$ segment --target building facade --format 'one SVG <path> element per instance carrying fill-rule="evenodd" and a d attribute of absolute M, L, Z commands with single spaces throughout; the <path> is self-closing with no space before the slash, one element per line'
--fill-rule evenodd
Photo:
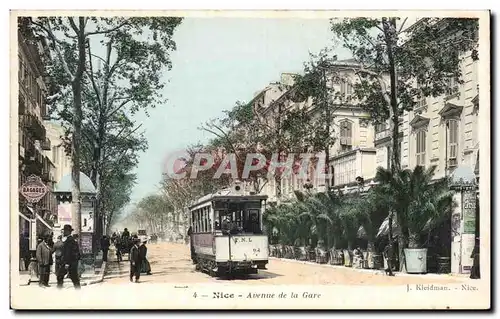
<path fill-rule="evenodd" d="M 49 188 L 49 192 L 37 203 L 36 208 L 37 213 L 44 220 L 37 224 L 37 232 L 41 232 L 56 221 L 57 212 L 57 206 L 55 198 L 52 193 L 55 181 L 55 166 L 51 158 L 44 153 L 51 149 L 51 142 L 48 138 L 46 129 L 43 120 L 47 112 L 47 107 L 45 101 L 48 91 L 45 81 L 45 64 L 48 57 L 45 43 L 43 39 L 31 40 L 27 39 L 18 31 L 18 82 L 19 86 L 18 95 L 18 114 L 19 118 L 18 129 L 19 174 L 18 178 L 19 186 L 25 182 L 28 176 L 33 175 L 39 176 L 45 185 Z M 28 204 L 23 196 L 19 194 L 20 233 L 27 233 L 29 229 L 29 223 L 26 219 L 26 215 L 34 217 L 34 208 Z"/>
<path fill-rule="evenodd" d="M 66 154 L 63 143 L 62 136 L 64 136 L 64 131 L 63 127 L 53 122 L 45 121 L 46 134 L 51 146 L 51 150 L 45 150 L 45 155 L 50 158 L 55 167 L 54 174 L 54 179 L 56 183 L 60 182 L 63 177 L 71 173 L 71 157 Z"/>
<path fill-rule="evenodd" d="M 446 93 L 437 97 L 429 97 L 420 99 L 413 111 L 405 112 L 401 119 L 400 127 L 401 165 L 403 169 L 407 168 L 412 169 L 418 165 L 426 167 L 436 166 L 435 179 L 450 176 L 458 166 L 469 166 L 479 178 L 479 138 L 478 131 L 479 95 L 478 61 L 473 61 L 471 52 L 462 52 L 461 57 L 462 62 L 460 66 L 463 83 L 459 83 L 453 79 L 449 79 Z M 375 126 L 376 165 L 386 168 L 390 167 L 391 148 L 389 123 Z"/>
<path fill-rule="evenodd" d="M 358 105 L 353 95 L 353 86 L 357 78 L 354 71 L 360 66 L 351 60 L 332 61 L 327 74 L 327 84 L 336 92 L 341 93 L 330 97 L 333 107 L 331 129 L 334 139 L 334 143 L 330 145 L 328 162 L 331 179 L 327 180 L 318 176 L 314 164 L 308 169 L 309 179 L 300 178 L 295 174 L 281 178 L 279 181 L 274 179 L 268 180 L 261 192 L 269 197 L 269 201 L 276 202 L 294 198 L 294 191 L 303 191 L 307 189 L 315 191 L 324 191 L 327 186 L 338 188 L 355 183 L 358 176 L 366 180 L 373 179 L 376 172 L 376 151 L 374 143 L 375 134 L 373 126 L 369 120 L 369 114 Z M 321 116 L 311 98 L 298 102 L 293 97 L 294 90 L 293 74 L 283 73 L 280 82 L 272 84 L 280 90 L 265 89 L 258 98 L 259 106 L 254 108 L 269 126 L 273 126 L 287 110 L 299 108 L 306 108 L 313 118 Z M 308 148 L 305 144 L 304 152 Z M 277 183 L 279 183 L 279 192 Z"/>

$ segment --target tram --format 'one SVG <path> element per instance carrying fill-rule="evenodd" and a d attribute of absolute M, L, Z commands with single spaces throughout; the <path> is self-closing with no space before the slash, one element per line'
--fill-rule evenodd
<path fill-rule="evenodd" d="M 262 230 L 262 215 L 265 209 L 267 195 L 246 195 L 238 183 L 232 187 L 200 198 L 189 207 L 190 213 L 192 258 L 197 270 L 208 272 L 212 276 L 218 276 L 237 273 L 254 274 L 260 269 L 265 269 L 268 262 L 268 239 Z"/>

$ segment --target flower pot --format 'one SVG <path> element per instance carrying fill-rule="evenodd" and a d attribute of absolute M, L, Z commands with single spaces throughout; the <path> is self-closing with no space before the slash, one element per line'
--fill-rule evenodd
<path fill-rule="evenodd" d="M 363 269 L 367 269 L 369 268 L 368 264 L 369 259 L 373 258 L 372 257 L 372 252 L 363 252 L 363 260 L 362 267 Z"/>
<path fill-rule="evenodd" d="M 315 254 L 316 256 L 316 262 L 322 264 L 327 263 L 328 257 L 327 251 L 321 248 L 316 248 Z"/>
<path fill-rule="evenodd" d="M 352 252 L 351 252 L 347 250 L 343 250 L 344 260 L 344 266 L 348 267 L 352 267 Z"/>
<path fill-rule="evenodd" d="M 371 263 L 370 265 L 370 260 L 368 267 L 372 269 L 381 269 L 383 266 L 383 259 L 382 255 L 373 253 Z"/>
<path fill-rule="evenodd" d="M 308 255 L 306 247 L 298 247 L 297 255 L 297 259 L 301 261 L 306 261 L 308 257 Z"/>
<path fill-rule="evenodd" d="M 442 274 L 447 274 L 451 273 L 451 258 L 449 257 L 437 257 L 437 273 Z"/>
<path fill-rule="evenodd" d="M 416 249 L 406 248 L 404 250 L 405 254 L 406 266 L 407 273 L 416 273 L 414 274 L 423 273 L 427 273 L 427 248 Z"/>
<path fill-rule="evenodd" d="M 315 261 L 316 259 L 316 254 L 314 249 L 309 249 L 307 252 L 308 257 L 307 260 L 310 261 Z"/>

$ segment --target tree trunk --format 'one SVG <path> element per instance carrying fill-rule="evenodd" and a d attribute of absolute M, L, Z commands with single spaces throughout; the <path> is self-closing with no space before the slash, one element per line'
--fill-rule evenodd
<path fill-rule="evenodd" d="M 79 17 L 79 25 L 77 37 L 78 39 L 78 66 L 72 83 L 73 99 L 73 119 L 72 124 L 73 128 L 72 137 L 72 218 L 72 224 L 75 232 L 79 234 L 81 231 L 81 205 L 80 182 L 80 151 L 81 133 L 82 111 L 82 96 L 81 83 L 83 74 L 85 67 L 85 17 Z M 78 243 L 81 244 L 81 236 L 78 236 Z"/>
<path fill-rule="evenodd" d="M 399 142 L 399 112 L 397 94 L 397 72 L 394 57 L 394 47 L 397 43 L 396 24 L 396 19 L 394 18 L 389 19 L 391 20 L 383 19 L 383 26 L 385 38 L 385 42 L 387 43 L 387 53 L 389 62 L 390 84 L 390 105 L 389 109 L 390 117 L 390 124 L 392 148 L 391 168 L 392 176 L 394 177 L 396 173 L 401 170 Z M 389 243 L 390 251 L 393 251 L 392 247 L 393 243 L 393 232 L 392 228 L 393 214 L 392 210 L 389 215 Z M 400 265 L 404 265 L 404 247 L 406 246 L 399 245 Z M 402 243 L 406 242 L 405 238 L 400 238 L 401 242 Z M 405 237 L 402 233 L 400 237 Z"/>
<path fill-rule="evenodd" d="M 72 149 L 72 226 L 75 233 L 79 234 L 81 231 L 81 205 L 80 182 L 80 152 L 81 120 L 82 116 L 81 105 L 81 85 L 79 80 L 73 84 L 74 103 L 73 101 L 73 116 Z M 79 243 L 81 237 L 79 235 Z"/>

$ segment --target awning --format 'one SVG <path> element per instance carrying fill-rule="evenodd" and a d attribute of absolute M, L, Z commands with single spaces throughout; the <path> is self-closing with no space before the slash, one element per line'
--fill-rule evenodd
<path fill-rule="evenodd" d="M 30 218 L 29 218 L 20 212 L 19 213 L 20 217 L 26 220 L 26 221 L 30 221 Z"/>
<path fill-rule="evenodd" d="M 45 226 L 51 230 L 52 230 L 52 227 L 41 217 L 39 216 L 41 215 L 36 214 L 36 218 L 40 220 Z"/>

